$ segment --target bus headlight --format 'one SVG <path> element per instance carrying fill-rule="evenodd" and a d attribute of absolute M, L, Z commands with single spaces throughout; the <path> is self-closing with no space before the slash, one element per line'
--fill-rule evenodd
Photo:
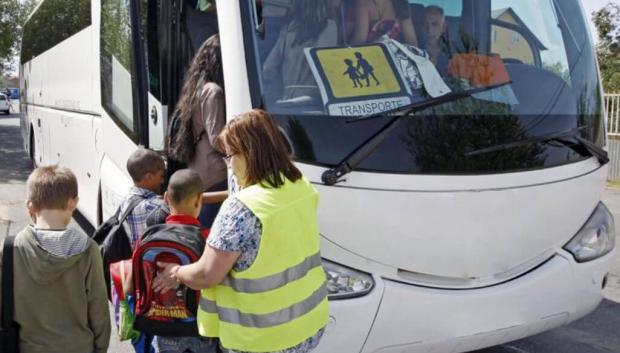
<path fill-rule="evenodd" d="M 362 296 L 368 294 L 374 286 L 374 281 L 370 275 L 359 271 L 342 266 L 324 259 L 322 260 L 327 279 L 328 298 L 332 300 L 335 299 L 342 299 Z"/>
<path fill-rule="evenodd" d="M 614 249 L 615 245 L 615 229 L 613 217 L 607 208 L 603 203 L 599 203 L 595 210 L 588 220 L 580 230 L 564 248 L 568 251 L 573 254 L 577 262 L 583 262 L 590 261 L 605 255 Z"/>

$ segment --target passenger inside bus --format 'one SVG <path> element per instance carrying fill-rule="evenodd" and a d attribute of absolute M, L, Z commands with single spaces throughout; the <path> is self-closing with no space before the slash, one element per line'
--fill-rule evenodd
<path fill-rule="evenodd" d="M 447 25 L 444 10 L 440 7 L 434 5 L 426 7 L 425 11 L 423 33 L 423 48 L 428 52 L 430 59 L 440 72 L 441 72 L 447 68 L 450 57 L 449 38 L 448 40 Z"/>
<path fill-rule="evenodd" d="M 411 15 L 408 2 L 404 0 L 357 0 L 355 11 L 355 29 L 352 42 L 358 44 L 373 42 L 385 34 L 406 44 L 417 46 L 418 42 L 414 25 Z"/>
<path fill-rule="evenodd" d="M 434 5 L 427 6 L 402 0 L 322 0 L 318 1 L 298 0 L 267 0 L 257 3 L 259 12 L 259 56 L 262 62 L 263 98 L 267 106 L 277 105 L 278 109 L 288 110 L 294 106 L 309 111 L 324 111 L 324 97 L 320 88 L 326 82 L 318 82 L 306 55 L 306 49 L 325 47 L 340 47 L 345 48 L 354 43 L 368 44 L 386 41 L 384 35 L 402 44 L 397 50 L 395 45 L 388 45 L 388 50 L 396 51 L 403 50 L 420 57 L 427 56 L 431 60 L 424 70 L 436 71 L 436 76 L 446 77 L 453 47 L 458 47 L 450 42 L 450 33 L 457 33 L 462 19 L 456 16 L 447 17 L 444 8 Z M 395 63 L 416 72 L 418 64 L 401 52 Z M 415 48 L 426 49 L 427 54 Z M 411 89 L 420 89 L 419 84 Z M 407 80 L 411 78 L 405 74 Z"/>
<path fill-rule="evenodd" d="M 301 63 L 306 63 L 304 49 L 310 47 L 323 47 L 336 46 L 338 42 L 338 29 L 335 21 L 330 16 L 330 5 L 336 0 L 297 0 L 292 3 L 292 19 L 280 32 L 273 48 L 264 62 L 263 75 L 268 90 L 265 95 L 268 102 L 285 101 L 294 98 L 310 101 L 320 98 L 317 85 L 309 66 Z"/>

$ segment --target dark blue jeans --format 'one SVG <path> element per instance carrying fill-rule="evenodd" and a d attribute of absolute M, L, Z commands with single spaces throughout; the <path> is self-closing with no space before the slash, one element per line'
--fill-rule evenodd
<path fill-rule="evenodd" d="M 218 341 L 216 340 L 203 337 L 165 337 L 155 336 L 153 342 L 154 349 L 155 353 L 216 353 Z"/>

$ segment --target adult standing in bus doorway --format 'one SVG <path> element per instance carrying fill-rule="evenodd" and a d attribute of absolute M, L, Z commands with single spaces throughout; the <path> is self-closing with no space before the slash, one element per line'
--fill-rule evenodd
<path fill-rule="evenodd" d="M 199 217 L 201 222 L 204 227 L 210 228 L 218 212 L 222 202 L 227 196 L 227 167 L 222 159 L 222 155 L 214 149 L 213 143 L 226 124 L 224 86 L 219 35 L 216 34 L 207 39 L 197 52 L 186 74 L 181 94 L 174 113 L 180 120 L 180 127 L 175 137 L 174 146 L 171 152 L 173 158 L 185 162 L 189 168 L 196 171 L 200 176 L 206 192 L 203 196 L 203 207 Z"/>
<path fill-rule="evenodd" d="M 251 352 L 308 353 L 318 345 L 328 321 L 329 311 L 327 302 L 326 279 L 321 260 L 317 217 L 318 195 L 316 190 L 294 165 L 287 151 L 285 140 L 274 120 L 265 111 L 253 110 L 230 122 L 216 141 L 217 148 L 225 152 L 226 158 L 243 189 L 226 200 L 213 226 L 201 259 L 192 265 L 182 266 L 175 264 L 157 263 L 164 269 L 155 280 L 153 288 L 157 291 L 165 291 L 176 287 L 182 283 L 194 289 L 202 289 L 198 315 L 198 326 L 201 335 L 218 338 L 225 353 Z M 250 314 L 259 308 L 260 314 Z"/>

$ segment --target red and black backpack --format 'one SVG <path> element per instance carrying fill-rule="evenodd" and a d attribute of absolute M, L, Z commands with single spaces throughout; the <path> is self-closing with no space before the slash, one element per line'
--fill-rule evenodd
<path fill-rule="evenodd" d="M 200 296 L 200 292 L 181 285 L 175 290 L 170 290 L 164 293 L 155 293 L 152 288 L 153 280 L 157 276 L 159 269 L 157 262 L 175 263 L 185 265 L 196 262 L 201 256 L 205 246 L 205 239 L 199 226 L 174 224 L 159 224 L 147 228 L 133 254 L 132 260 L 135 301 L 135 317 L 134 328 L 147 334 L 165 336 L 199 336 L 198 332 L 196 315 Z"/>

